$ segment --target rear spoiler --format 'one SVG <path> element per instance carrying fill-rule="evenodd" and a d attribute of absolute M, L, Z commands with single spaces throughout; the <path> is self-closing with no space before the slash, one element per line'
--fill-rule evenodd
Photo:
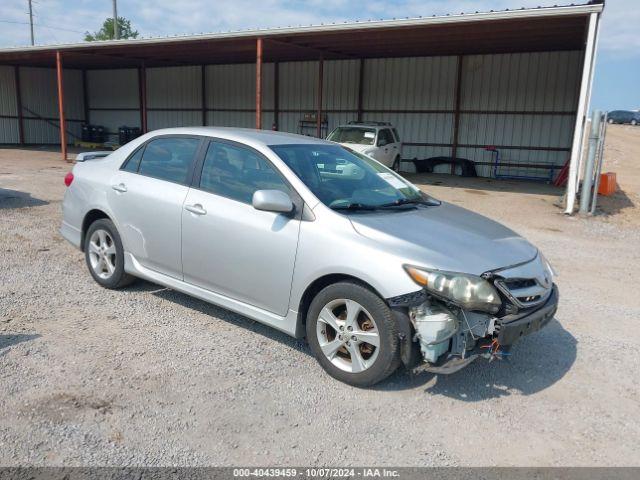
<path fill-rule="evenodd" d="M 76 157 L 76 162 L 83 162 L 87 160 L 90 160 L 98 158 L 102 158 L 107 156 L 114 152 L 112 151 L 96 151 L 94 152 L 85 152 L 79 153 Z"/>

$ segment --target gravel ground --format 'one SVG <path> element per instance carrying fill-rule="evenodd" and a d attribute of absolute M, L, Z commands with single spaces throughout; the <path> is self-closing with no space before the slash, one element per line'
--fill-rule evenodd
<path fill-rule="evenodd" d="M 565 218 L 553 204 L 560 192 L 552 187 L 432 176 L 411 177 L 434 195 L 484 213 L 516 229 L 540 247 L 560 273 L 561 308 L 548 328 L 519 342 L 509 362 L 478 362 L 451 377 L 400 372 L 374 389 L 362 390 L 343 385 L 325 375 L 304 344 L 238 315 L 144 281 L 117 293 L 99 288 L 87 273 L 82 254 L 63 241 L 57 231 L 61 217 L 62 179 L 68 168 L 51 152 L 0 149 L 0 465 L 360 465 L 373 464 L 395 466 L 502 465 L 533 466 L 570 465 L 640 465 L 639 353 L 636 340 L 640 303 L 635 287 L 640 271 L 640 239 L 637 170 L 614 157 L 624 193 L 602 203 L 606 214 L 591 219 Z M 640 151 L 640 131 L 619 128 L 613 141 L 617 152 Z"/>

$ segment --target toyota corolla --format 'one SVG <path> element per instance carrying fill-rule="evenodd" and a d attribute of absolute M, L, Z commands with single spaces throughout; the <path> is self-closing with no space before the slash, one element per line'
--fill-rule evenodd
<path fill-rule="evenodd" d="M 89 272 L 97 283 L 109 289 L 123 288 L 139 277 L 227 308 L 298 338 L 305 337 L 320 365 L 334 378 L 356 386 L 370 386 L 384 379 L 401 366 L 451 374 L 478 358 L 502 358 L 516 340 L 545 326 L 555 314 L 559 298 L 550 264 L 533 245 L 509 229 L 489 219 L 456 206 L 437 201 L 376 160 L 335 143 L 293 134 L 243 129 L 195 127 L 153 131 L 110 153 L 80 154 L 71 173 L 67 174 L 61 234 L 84 253 Z"/>

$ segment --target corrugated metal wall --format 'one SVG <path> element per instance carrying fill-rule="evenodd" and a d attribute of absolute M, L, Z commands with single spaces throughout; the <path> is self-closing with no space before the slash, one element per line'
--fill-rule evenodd
<path fill-rule="evenodd" d="M 19 131 L 17 115 L 17 100 L 15 84 L 15 74 L 14 67 L 10 66 L 2 66 L 0 69 L 0 143 L 19 143 Z"/>
<path fill-rule="evenodd" d="M 323 65 L 323 110 L 330 130 L 361 115 L 363 120 L 391 122 L 396 126 L 405 144 L 403 155 L 405 159 L 451 156 L 455 139 L 456 109 L 459 103 L 459 120 L 457 156 L 476 162 L 479 175 L 491 176 L 493 155 L 483 147 L 494 144 L 501 150 L 502 161 L 516 166 L 502 168 L 499 173 L 537 176 L 547 174 L 544 169 L 530 168 L 531 164 L 563 166 L 571 145 L 583 52 L 545 52 L 531 53 L 463 56 L 459 102 L 456 89 L 459 58 L 455 56 L 364 60 L 364 78 L 360 80 L 361 60 L 325 61 Z M 220 126 L 255 127 L 255 64 L 238 64 L 146 69 L 146 85 L 149 129 L 202 124 Z M 317 134 L 315 122 L 301 123 L 305 114 L 317 112 L 319 61 L 306 62 L 283 62 L 278 65 L 278 90 L 276 94 L 276 66 L 271 63 L 263 65 L 263 128 L 269 128 L 277 120 L 280 130 L 311 135 Z M 137 69 L 87 71 L 87 92 L 90 123 L 103 125 L 114 134 L 121 125 L 140 126 L 140 93 Z M 50 143 L 58 140 L 55 69 L 21 68 L 21 83 L 25 120 L 25 141 L 32 143 Z M 4 142 L 17 141 L 14 71 L 10 66 L 0 69 L 0 120 Z M 79 123 L 83 118 L 82 73 L 68 70 L 64 72 L 69 129 L 79 134 Z M 30 110 L 49 120 L 33 119 Z"/>
<path fill-rule="evenodd" d="M 474 113 L 462 113 L 460 119 L 459 144 L 472 146 L 497 145 L 501 152 L 501 162 L 516 164 L 548 164 L 562 166 L 568 158 L 572 140 L 579 86 L 582 58 L 582 52 L 544 52 L 540 53 L 464 56 L 461 96 L 461 110 Z M 481 148 L 460 148 L 457 155 L 478 162 L 492 163 L 494 155 Z M 511 175 L 545 176 L 547 172 L 542 168 L 501 167 L 497 173 Z M 477 171 L 483 176 L 491 176 L 491 165 L 477 165 Z M 554 148 L 556 150 L 533 150 L 532 147 Z M 510 147 L 501 150 L 500 146 Z"/>
<path fill-rule="evenodd" d="M 24 134 L 24 142 L 28 144 L 54 144 L 60 142 L 56 70 L 49 68 L 19 67 L 19 75 Z M 18 109 L 14 67 L 0 67 L 0 143 L 11 144 L 20 143 L 19 130 Z M 67 122 L 68 142 L 72 143 L 75 137 L 80 135 L 82 121 L 84 113 L 84 108 L 82 92 L 82 73 L 77 70 L 64 70 L 65 91 L 69 94 L 65 95 L 65 109 Z"/>
<path fill-rule="evenodd" d="M 87 89 L 89 120 L 91 124 L 104 126 L 112 135 L 111 139 L 114 140 L 119 126 L 140 127 L 138 69 L 120 69 L 118 70 L 99 70 L 87 71 Z"/>
<path fill-rule="evenodd" d="M 20 67 L 20 85 L 24 123 L 24 143 L 43 144 L 54 144 L 60 141 L 56 69 L 42 68 Z M 82 92 L 82 72 L 78 70 L 64 70 L 65 106 L 66 129 L 68 133 L 67 138 L 68 144 L 81 136 L 81 126 L 84 114 L 84 102 Z"/>

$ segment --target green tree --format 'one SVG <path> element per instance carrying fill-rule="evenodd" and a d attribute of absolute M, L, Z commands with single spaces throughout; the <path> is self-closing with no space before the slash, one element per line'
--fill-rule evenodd
<path fill-rule="evenodd" d="M 85 41 L 95 41 L 110 40 L 114 39 L 114 23 L 113 18 L 107 18 L 104 22 L 102 27 L 100 30 L 93 33 L 85 32 Z M 123 17 L 118 17 L 118 25 L 119 39 L 138 38 L 139 32 L 132 29 L 130 21 Z"/>

